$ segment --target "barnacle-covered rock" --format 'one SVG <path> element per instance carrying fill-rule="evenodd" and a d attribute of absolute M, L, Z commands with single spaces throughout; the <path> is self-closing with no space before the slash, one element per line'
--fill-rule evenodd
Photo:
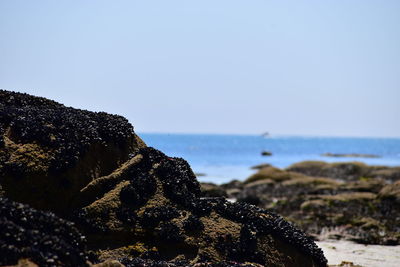
<path fill-rule="evenodd" d="M 134 133 L 131 124 L 123 117 L 102 112 L 92 112 L 71 108 L 47 99 L 26 94 L 0 90 L 0 182 L 7 197 L 20 202 L 27 203 L 37 208 L 55 211 L 59 214 L 64 214 L 79 204 L 74 201 L 77 192 L 95 178 L 109 174 L 125 161 L 139 148 L 145 145 Z"/>
<path fill-rule="evenodd" d="M 326 266 L 326 261 L 322 252 L 310 238 L 277 215 L 244 203 L 231 203 L 222 198 L 201 198 L 200 186 L 187 163 L 179 158 L 171 158 L 152 148 L 147 147 L 140 150 L 137 155 L 109 176 L 96 179 L 85 187 L 81 192 L 81 197 L 93 201 L 81 209 L 79 221 L 88 220 L 87 226 L 92 229 L 86 229 L 90 249 L 97 251 L 100 260 L 118 259 L 134 266 L 141 259 L 173 263 L 177 266 L 191 266 L 195 264 L 234 261 L 240 263 L 248 263 L 272 266 Z M 97 229 L 95 225 L 102 225 L 107 229 Z M 187 265 L 178 265 L 185 261 Z"/>
<path fill-rule="evenodd" d="M 71 223 L 61 219 L 51 213 L 47 212 L 38 211 L 23 204 L 0 198 L 0 266 L 17 264 L 22 259 L 30 259 L 29 261 L 40 266 L 86 266 L 87 257 L 86 254 L 85 239 Z"/>
<path fill-rule="evenodd" d="M 50 210 L 74 222 L 87 238 L 88 261 L 99 266 L 116 266 L 120 263 L 130 266 L 326 266 L 326 260 L 322 252 L 310 238 L 277 215 L 244 203 L 230 203 L 222 197 L 204 197 L 195 176 L 187 162 L 180 158 L 172 158 L 155 149 L 148 147 L 134 134 L 132 127 L 124 117 L 69 108 L 48 99 L 0 90 L 0 195 L 25 203 L 40 209 Z M 0 221 L 9 227 L 8 233 L 20 233 L 23 229 L 40 228 L 38 232 L 31 232 L 33 245 L 22 249 L 11 258 L 13 264 L 22 259 L 36 259 L 28 248 L 35 248 L 36 239 L 44 242 L 40 230 L 47 236 L 64 238 L 66 228 L 71 236 L 63 243 L 55 247 L 55 252 L 48 247 L 38 247 L 38 264 L 46 266 L 47 256 L 61 263 L 56 265 L 83 266 L 86 254 L 79 240 L 79 234 L 70 227 L 57 227 L 59 221 L 46 213 L 38 213 L 44 216 L 35 223 L 36 216 L 10 215 L 12 223 Z M 24 244 L 5 235 L 0 244 L 5 251 Z M 65 258 L 59 250 L 66 251 L 70 257 Z M 50 238 L 51 244 L 58 244 L 56 240 Z"/>

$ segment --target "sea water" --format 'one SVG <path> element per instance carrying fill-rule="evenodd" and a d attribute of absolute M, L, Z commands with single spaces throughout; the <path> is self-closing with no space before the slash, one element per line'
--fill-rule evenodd
<path fill-rule="evenodd" d="M 204 174 L 197 178 L 201 181 L 219 183 L 229 182 L 234 179 L 243 180 L 256 171 L 250 167 L 260 164 L 267 163 L 280 168 L 284 168 L 294 163 L 306 160 L 320 160 L 328 162 L 351 161 L 358 161 L 373 165 L 400 166 L 400 138 L 360 138 L 326 137 L 275 136 L 267 137 L 252 135 L 223 135 L 201 134 L 161 134 L 139 133 L 140 137 L 150 146 L 157 148 L 169 156 L 181 157 L 187 160 L 195 173 Z M 323 153 L 329 153 L 348 154 L 352 153 L 363 154 L 371 154 L 379 156 L 378 158 L 335 158 L 322 156 Z M 270 151 L 273 156 L 261 156 L 262 151 Z"/>

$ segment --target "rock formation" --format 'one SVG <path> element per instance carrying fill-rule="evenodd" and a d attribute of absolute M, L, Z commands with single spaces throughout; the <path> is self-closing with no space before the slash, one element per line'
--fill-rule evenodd
<path fill-rule="evenodd" d="M 98 255 L 102 261 L 117 256 L 122 258 L 128 255 L 133 255 L 146 258 L 150 254 L 164 260 L 175 260 L 180 259 L 192 262 L 231 260 L 239 262 L 252 262 L 264 265 L 279 265 L 302 266 L 325 263 L 321 251 L 317 249 L 311 240 L 280 217 L 250 205 L 227 202 L 224 198 L 200 198 L 200 187 L 187 163 L 179 158 L 170 158 L 153 148 L 144 148 L 127 164 L 110 175 L 95 181 L 82 190 L 85 199 L 94 201 L 82 209 L 81 217 L 87 220 L 88 232 L 94 233 L 87 238 L 96 241 L 91 245 L 96 251 L 105 247 L 114 248 Z M 281 251 L 282 246 L 286 246 L 285 253 Z"/>
<path fill-rule="evenodd" d="M 397 179 L 398 168 L 394 168 L 379 166 L 369 166 L 359 163 L 351 163 L 300 162 L 284 170 L 269 166 L 260 167 L 258 171 L 247 179 L 242 185 L 236 185 L 240 190 L 233 195 L 227 190 L 228 197 L 235 197 L 240 201 L 253 204 L 265 209 L 275 211 L 317 238 L 341 238 L 369 244 L 386 244 L 391 245 L 400 243 L 399 227 L 400 223 L 399 192 L 399 181 L 392 183 L 390 182 Z"/>
<path fill-rule="evenodd" d="M 6 196 L 16 201 L 27 203 L 36 208 L 55 211 L 59 214 L 65 214 L 74 209 L 78 204 L 74 200 L 80 190 L 94 179 L 110 173 L 145 144 L 134 134 L 132 127 L 126 119 L 120 116 L 112 115 L 101 112 L 97 113 L 66 107 L 53 101 L 38 97 L 5 91 L 0 91 L 0 166 L 1 184 Z"/>
<path fill-rule="evenodd" d="M 333 178 L 338 179 L 345 181 L 357 180 L 363 177 L 373 178 L 377 178 L 382 179 L 388 182 L 394 182 L 400 179 L 400 167 L 374 166 L 369 166 L 363 163 L 359 162 L 346 162 L 328 163 L 321 161 L 304 161 L 292 165 L 288 167 L 288 171 L 296 172 L 307 175 L 312 176 L 320 176 Z"/>
<path fill-rule="evenodd" d="M 2 200 L 2 208 L 9 216 L 4 225 L 13 225 L 9 234 L 18 233 L 24 241 L 22 245 L 9 236 L 0 235 L 0 246 L 5 250 L 10 245 L 19 248 L 7 250 L 9 256 L 0 264 L 17 264 L 18 260 L 28 258 L 34 263 L 44 266 L 51 266 L 46 255 L 57 255 L 57 265 L 82 266 L 92 263 L 98 266 L 202 266 L 327 266 L 322 252 L 310 238 L 277 215 L 244 203 L 231 203 L 222 198 L 202 197 L 199 184 L 186 161 L 179 158 L 172 158 L 155 149 L 146 146 L 135 134 L 131 125 L 123 117 L 74 109 L 43 98 L 0 90 L 0 182 L 2 195 L 12 200 L 28 204 L 38 209 L 49 210 L 61 217 L 72 221 L 87 238 L 87 249 L 78 240 L 80 235 L 71 225 L 49 213 L 33 210 L 24 206 L 29 212 L 29 217 L 11 213 L 16 203 Z M 53 253 L 42 236 L 49 236 L 58 251 Z M 46 254 L 43 258 L 31 257 L 29 253 L 35 249 Z M 74 233 L 72 237 L 65 236 L 65 228 Z M 65 258 L 61 251 L 67 251 L 71 258 Z M 32 224 L 36 219 L 41 225 Z"/>

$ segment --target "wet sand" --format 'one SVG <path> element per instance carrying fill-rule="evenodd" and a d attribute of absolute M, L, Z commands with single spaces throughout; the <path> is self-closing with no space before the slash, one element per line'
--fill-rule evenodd
<path fill-rule="evenodd" d="M 322 241 L 316 242 L 318 246 L 322 248 L 327 259 L 329 265 L 337 265 L 344 261 L 351 262 L 355 265 L 360 265 L 364 267 L 400 267 L 400 246 L 365 245 L 347 241 L 327 240 L 329 241 Z"/>

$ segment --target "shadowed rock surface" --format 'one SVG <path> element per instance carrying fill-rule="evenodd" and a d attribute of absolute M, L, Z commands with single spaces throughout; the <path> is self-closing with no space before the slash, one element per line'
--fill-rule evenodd
<path fill-rule="evenodd" d="M 69 108 L 47 99 L 0 90 L 0 194 L 13 200 L 29 204 L 36 208 L 54 211 L 61 217 L 75 222 L 76 226 L 87 238 L 88 251 L 77 242 L 72 242 L 71 250 L 76 252 L 99 266 L 117 266 L 121 264 L 128 266 L 253 266 L 261 265 L 274 266 L 327 266 L 322 252 L 310 238 L 277 215 L 244 203 L 231 203 L 222 198 L 202 197 L 199 183 L 186 161 L 179 158 L 170 158 L 159 151 L 148 147 L 134 134 L 132 126 L 123 117 L 102 113 L 97 113 Z M 44 213 L 31 210 L 32 216 L 11 216 L 13 222 L 26 219 L 28 224 L 37 219 L 41 224 L 40 231 L 21 231 L 22 240 L 39 238 L 48 232 L 46 220 L 59 222 L 55 216 L 45 220 L 40 218 Z M 15 250 L 8 264 L 16 264 L 21 259 L 30 258 L 26 251 L 47 252 L 34 242 L 28 242 L 24 250 Z M 85 266 L 82 262 L 70 263 L 71 259 L 60 260 L 60 265 L 73 266 Z M 1 244 L 6 248 L 18 241 L 4 238 Z M 60 233 L 55 226 L 55 236 L 61 233 L 60 242 L 64 242 L 63 229 Z M 8 212 L 10 205 L 4 201 L 3 208 Z M 33 263 L 42 264 L 41 259 L 32 258 Z M 67 250 L 68 242 L 57 247 Z M 17 227 L 10 230 L 16 232 L 22 229 Z"/>

